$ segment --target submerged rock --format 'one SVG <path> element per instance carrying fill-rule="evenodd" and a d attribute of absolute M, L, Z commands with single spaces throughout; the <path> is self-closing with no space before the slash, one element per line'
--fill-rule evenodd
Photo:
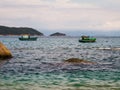
<path fill-rule="evenodd" d="M 5 59 L 12 58 L 12 55 L 9 49 L 7 49 L 7 47 L 3 44 L 0 42 L 0 59 Z"/>
<path fill-rule="evenodd" d="M 66 60 L 63 62 L 69 63 L 71 63 L 78 64 L 76 63 L 81 64 L 95 64 L 95 62 L 93 62 L 81 59 L 75 58 L 71 58 Z"/>

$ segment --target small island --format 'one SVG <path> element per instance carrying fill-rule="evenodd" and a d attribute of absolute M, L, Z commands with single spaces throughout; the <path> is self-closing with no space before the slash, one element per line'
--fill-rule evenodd
<path fill-rule="evenodd" d="M 57 32 L 50 35 L 51 36 L 66 36 L 66 34 Z"/>
<path fill-rule="evenodd" d="M 24 27 L 10 27 L 4 26 L 0 26 L 0 35 L 23 35 L 23 34 L 36 35 L 43 36 L 44 34 L 32 28 Z"/>

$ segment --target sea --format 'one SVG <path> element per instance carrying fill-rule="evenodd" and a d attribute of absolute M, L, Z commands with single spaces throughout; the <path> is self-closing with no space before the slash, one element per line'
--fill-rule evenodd
<path fill-rule="evenodd" d="M 78 42 L 79 38 L 80 37 L 40 37 L 35 41 L 20 41 L 17 37 L 5 36 L 1 36 L 0 38 L 0 42 L 2 42 L 11 52 L 13 56 L 13 58 L 6 60 L 0 60 L 0 90 L 120 90 L 120 37 L 96 37 L 96 42 L 92 43 L 82 43 Z M 95 64 L 91 64 L 69 63 L 65 63 L 64 61 L 71 58 L 76 58 L 83 59 L 89 61 L 97 63 Z"/>

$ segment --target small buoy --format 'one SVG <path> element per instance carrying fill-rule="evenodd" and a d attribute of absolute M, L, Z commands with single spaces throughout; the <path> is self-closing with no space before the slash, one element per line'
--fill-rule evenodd
<path fill-rule="evenodd" d="M 0 42 L 0 59 L 7 59 L 12 58 L 12 55 L 10 51 L 5 45 Z"/>

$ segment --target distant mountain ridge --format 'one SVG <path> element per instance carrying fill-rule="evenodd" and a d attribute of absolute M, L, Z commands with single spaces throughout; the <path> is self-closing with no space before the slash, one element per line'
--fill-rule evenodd
<path fill-rule="evenodd" d="M 34 35 L 38 35 L 43 36 L 44 34 L 32 28 L 24 27 L 10 27 L 4 26 L 0 26 L 0 35 L 20 35 L 25 34 Z"/>

